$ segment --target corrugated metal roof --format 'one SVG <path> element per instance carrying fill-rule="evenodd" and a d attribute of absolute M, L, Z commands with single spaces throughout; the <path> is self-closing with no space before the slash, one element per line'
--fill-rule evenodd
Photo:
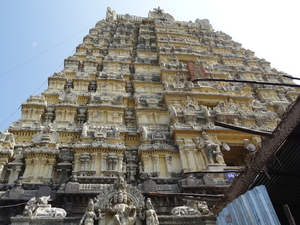
<path fill-rule="evenodd" d="M 280 225 L 280 223 L 274 209 L 265 186 L 261 185 L 261 186 L 256 187 L 252 190 L 247 192 L 227 205 L 219 214 L 217 218 L 217 225 L 271 225 L 269 224 L 276 225 Z"/>

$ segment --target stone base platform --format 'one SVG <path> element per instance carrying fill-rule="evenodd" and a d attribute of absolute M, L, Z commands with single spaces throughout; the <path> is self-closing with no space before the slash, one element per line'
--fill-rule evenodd
<path fill-rule="evenodd" d="M 11 225 L 78 225 L 81 218 L 75 217 L 56 218 L 44 217 L 29 217 L 21 216 L 11 217 Z"/>
<path fill-rule="evenodd" d="M 214 215 L 210 215 L 192 216 L 193 215 L 187 216 L 175 216 L 169 215 L 167 216 L 163 215 L 159 215 L 158 217 L 160 225 L 193 225 L 191 224 L 200 225 L 215 225 L 216 223 L 216 216 Z"/>

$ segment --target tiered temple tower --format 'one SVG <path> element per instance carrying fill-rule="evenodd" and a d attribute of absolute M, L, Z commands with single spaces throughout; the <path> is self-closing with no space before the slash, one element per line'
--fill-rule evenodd
<path fill-rule="evenodd" d="M 25 206 L 19 203 L 29 200 L 32 196 L 51 196 L 54 205 L 58 205 L 66 210 L 69 216 L 80 217 L 84 214 L 89 199 L 97 195 L 120 176 L 145 197 L 149 197 L 162 224 L 167 224 L 168 216 L 174 207 L 184 205 L 183 199 L 193 196 L 199 201 L 205 200 L 210 210 L 230 184 L 232 173 L 224 173 L 225 170 L 238 170 L 242 168 L 249 155 L 260 148 L 261 134 L 267 134 L 275 128 L 286 108 L 299 95 L 299 91 L 287 74 L 270 67 L 270 63 L 255 56 L 253 51 L 247 50 L 225 33 L 214 31 L 208 20 L 197 20 L 193 22 L 176 21 L 173 17 L 159 8 L 149 12 L 148 17 L 139 17 L 127 15 L 118 15 L 113 9 L 108 8 L 106 19 L 98 22 L 83 39 L 83 43 L 77 46 L 75 54 L 64 60 L 64 70 L 49 77 L 47 89 L 39 95 L 31 95 L 22 106 L 22 118 L 10 125 L 6 131 L 0 133 L 0 205 L 8 205 L 19 204 L 19 206 L 1 209 L 0 220 L 4 223 L 8 221 L 8 217 L 21 213 Z"/>

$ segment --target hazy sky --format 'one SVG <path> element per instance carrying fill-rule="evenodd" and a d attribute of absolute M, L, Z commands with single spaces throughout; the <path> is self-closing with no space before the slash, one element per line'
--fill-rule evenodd
<path fill-rule="evenodd" d="M 300 35 L 298 22 L 300 22 L 299 1 L 254 0 L 250 1 L 240 0 L 236 1 L 230 0 L 196 0 L 192 1 L 186 0 L 150 0 L 146 1 L 128 0 L 109 0 L 25 0 L 0 0 L 0 9 L 1 32 L 0 39 L 1 46 L 0 55 L 1 64 L 0 69 L 0 91 L 1 95 L 0 102 L 1 107 L 0 114 L 0 131 L 5 130 L 13 122 L 20 118 L 20 106 L 31 94 L 39 94 L 47 88 L 47 78 L 54 73 L 63 70 L 63 60 L 73 54 L 77 45 L 81 43 L 84 36 L 88 34 L 88 30 L 93 27 L 98 21 L 105 18 L 106 10 L 109 5 L 119 14 L 127 14 L 146 17 L 149 11 L 159 6 L 179 21 L 193 21 L 205 18 L 209 19 L 215 31 L 223 31 L 242 44 L 244 48 L 254 51 L 259 58 L 265 58 L 274 67 L 296 77 L 300 77 L 299 58 L 300 47 L 299 45 Z M 16 111 L 15 115 L 11 116 Z"/>

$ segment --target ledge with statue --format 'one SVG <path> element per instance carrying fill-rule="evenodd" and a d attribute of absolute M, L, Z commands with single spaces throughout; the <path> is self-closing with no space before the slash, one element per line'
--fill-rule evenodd
<path fill-rule="evenodd" d="M 66 217 L 67 213 L 64 209 L 52 207 L 48 202 L 51 201 L 50 196 L 32 197 L 26 204 L 22 215 L 19 215 L 11 218 L 12 225 L 48 224 L 90 225 L 94 225 L 94 222 L 100 225 L 140 225 L 144 224 L 148 225 L 171 224 L 215 224 L 215 215 L 212 214 L 205 201 L 187 199 L 185 205 L 175 207 L 170 211 L 170 215 L 158 215 L 156 210 L 152 203 L 151 198 L 148 197 L 146 201 L 140 190 L 130 184 L 127 184 L 123 176 L 119 175 L 113 184 L 109 185 L 103 187 L 95 198 L 89 200 L 85 213 L 81 218 L 75 217 Z"/>
<path fill-rule="evenodd" d="M 11 224 L 14 225 L 23 225 L 46 224 L 54 224 L 59 225 L 66 224 L 70 225 L 77 224 L 78 222 L 78 218 L 71 217 L 67 218 L 66 216 L 67 214 L 65 210 L 61 208 L 52 207 L 47 201 L 51 201 L 50 196 L 43 196 L 38 198 L 34 196 L 26 203 L 24 210 L 22 215 L 20 215 L 11 218 Z"/>
<path fill-rule="evenodd" d="M 106 225 L 104 224 L 113 225 L 143 225 L 145 220 L 146 225 L 171 224 L 185 224 L 187 220 L 189 224 L 215 224 L 215 215 L 212 214 L 205 201 L 190 200 L 186 200 L 186 205 L 176 207 L 171 210 L 171 215 L 157 215 L 156 211 L 151 202 L 151 198 L 147 198 L 146 203 L 144 197 L 136 187 L 126 183 L 124 177 L 119 176 L 113 185 L 108 186 L 102 190 L 96 198 L 90 200 L 86 211 L 79 224 L 82 225 L 93 225 L 95 220 L 99 220 L 99 225 Z"/>

